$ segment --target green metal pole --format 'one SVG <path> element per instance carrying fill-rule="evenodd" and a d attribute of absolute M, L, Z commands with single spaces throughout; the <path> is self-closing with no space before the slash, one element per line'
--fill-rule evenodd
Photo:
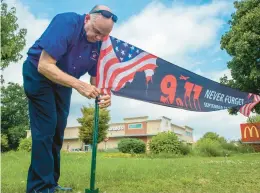
<path fill-rule="evenodd" d="M 96 158 L 97 150 L 98 132 L 98 127 L 99 119 L 98 121 L 99 115 L 99 109 L 98 102 L 98 98 L 96 98 L 95 103 L 95 116 L 94 121 L 95 119 L 94 126 L 93 138 L 92 149 L 92 155 L 91 170 L 90 187 L 90 189 L 85 189 L 85 193 L 97 193 L 99 192 L 99 188 L 95 189 L 95 183 L 96 165 Z"/>

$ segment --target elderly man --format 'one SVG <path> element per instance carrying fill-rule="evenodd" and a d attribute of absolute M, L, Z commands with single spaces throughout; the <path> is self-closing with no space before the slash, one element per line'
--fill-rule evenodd
<path fill-rule="evenodd" d="M 47 28 L 41 36 L 28 51 L 28 56 L 23 65 L 23 71 L 24 89 L 29 101 L 29 108 L 30 124 L 32 136 L 32 143 L 31 164 L 28 171 L 27 188 L 27 193 L 51 193 L 57 190 L 66 190 L 71 191 L 71 188 L 64 188 L 58 185 L 58 181 L 60 176 L 60 151 L 62 147 L 64 132 L 67 123 L 67 119 L 69 112 L 72 88 L 76 89 L 82 95 L 90 99 L 94 99 L 98 96 L 100 100 L 99 105 L 101 109 L 110 106 L 110 96 L 101 94 L 99 89 L 95 87 L 96 78 L 97 62 L 102 39 L 110 33 L 117 18 L 108 7 L 101 5 L 93 7 L 89 14 L 80 15 L 75 13 L 63 13 L 55 16 Z M 78 79 L 87 72 L 91 77 L 90 84 L 84 82 Z"/>

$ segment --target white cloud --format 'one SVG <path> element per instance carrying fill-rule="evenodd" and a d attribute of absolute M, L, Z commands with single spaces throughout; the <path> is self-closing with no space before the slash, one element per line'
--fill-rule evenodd
<path fill-rule="evenodd" d="M 208 72 L 203 71 L 199 68 L 198 67 L 195 71 L 194 69 L 194 73 L 198 74 L 214 81 L 219 82 L 220 78 L 224 76 L 225 74 L 228 78 L 229 79 L 233 78 L 231 76 L 231 71 L 228 69 L 226 69 L 218 71 L 217 70 L 211 71 L 206 71 Z"/>
<path fill-rule="evenodd" d="M 225 22 L 219 16 L 230 14 L 231 2 L 218 1 L 210 4 L 198 6 L 192 6 L 174 5 L 171 7 L 167 7 L 159 2 L 154 2 L 150 4 L 141 12 L 137 15 L 131 17 L 124 23 L 113 30 L 112 35 L 124 40 L 151 53 L 183 67 L 190 68 L 194 65 L 191 58 L 189 58 L 188 54 L 197 52 L 215 45 L 217 34 Z"/>
<path fill-rule="evenodd" d="M 213 63 L 217 62 L 222 60 L 223 59 L 219 57 L 215 59 L 211 62 Z"/>

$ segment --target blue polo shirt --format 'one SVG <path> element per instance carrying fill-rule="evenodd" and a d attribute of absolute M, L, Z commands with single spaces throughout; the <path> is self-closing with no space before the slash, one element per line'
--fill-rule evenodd
<path fill-rule="evenodd" d="M 85 14 L 81 15 L 75 13 L 69 12 L 56 15 L 51 22 L 47 28 L 41 36 L 27 52 L 28 57 L 26 58 L 37 68 L 41 53 L 43 49 L 58 62 L 55 64 L 62 70 L 67 73 L 77 78 L 79 78 L 87 72 L 90 75 L 94 77 L 96 76 L 97 64 L 101 42 L 97 42 L 93 43 L 88 41 L 86 35 L 84 28 L 84 22 Z"/>

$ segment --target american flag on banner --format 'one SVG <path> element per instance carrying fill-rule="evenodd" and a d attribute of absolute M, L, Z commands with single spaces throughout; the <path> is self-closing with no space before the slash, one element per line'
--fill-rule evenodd
<path fill-rule="evenodd" d="M 240 113 L 248 117 L 251 111 L 260 101 L 260 96 L 255 94 L 240 91 L 226 86 L 208 79 L 164 60 L 139 48 L 112 36 L 108 36 L 103 39 L 97 66 L 97 79 L 96 86 L 101 89 L 102 93 L 111 95 L 111 92 L 116 95 L 130 98 L 170 107 L 194 111 L 207 112 L 227 109 L 234 107 L 239 109 Z M 137 77 L 141 74 L 141 79 Z"/>
<path fill-rule="evenodd" d="M 260 96 L 258 95 L 254 95 L 256 94 L 249 93 L 248 97 L 249 99 L 252 95 L 253 99 L 253 102 L 251 103 L 249 103 L 241 107 L 239 111 L 240 111 L 240 113 L 248 117 L 249 116 L 251 111 L 254 107 L 256 105 L 260 102 Z"/>
<path fill-rule="evenodd" d="M 111 94 L 111 90 L 113 91 L 117 91 L 124 87 L 127 82 L 132 82 L 134 78 L 136 72 L 144 71 L 146 76 L 147 83 L 152 80 L 152 77 L 154 73 L 155 68 L 157 67 L 156 62 L 157 57 L 131 45 L 123 41 L 110 36 L 107 36 L 102 43 L 98 64 L 97 83 L 97 87 L 101 89 L 105 94 Z"/>

